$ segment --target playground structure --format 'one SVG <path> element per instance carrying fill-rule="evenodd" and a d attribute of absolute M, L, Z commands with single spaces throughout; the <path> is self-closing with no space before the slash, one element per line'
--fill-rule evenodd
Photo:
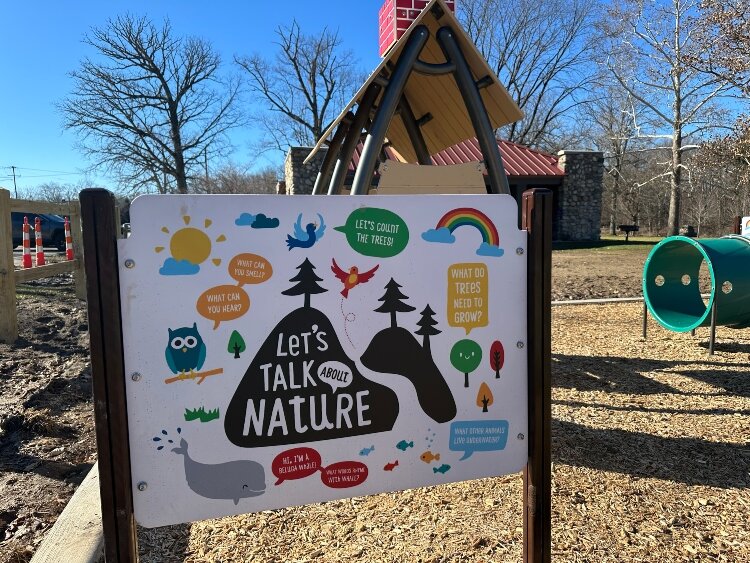
<path fill-rule="evenodd" d="M 86 299 L 86 289 L 84 272 L 80 204 L 76 202 L 57 204 L 17 199 L 10 199 L 10 191 L 0 188 L 0 256 L 0 322 L 0 342 L 14 343 L 19 333 L 17 314 L 16 285 L 22 283 L 45 278 L 68 272 L 74 273 L 75 295 L 82 299 Z M 24 254 L 29 257 L 26 261 L 28 266 L 19 270 L 15 269 L 13 252 L 11 212 L 45 213 L 69 216 L 70 235 L 69 250 L 66 254 L 67 261 L 50 264 L 45 264 L 42 246 L 37 245 L 37 265 L 31 268 L 31 254 Z M 25 240 L 24 249 L 28 251 Z"/>
<path fill-rule="evenodd" d="M 714 353 L 716 325 L 732 328 L 744 328 L 750 325 L 750 280 L 746 274 L 750 259 L 750 239 L 737 235 L 729 235 L 721 238 L 696 240 L 685 236 L 675 236 L 664 239 L 652 249 L 644 265 L 643 278 L 644 312 L 644 339 L 646 335 L 646 315 L 648 311 L 660 325 L 669 330 L 677 332 L 694 332 L 697 327 L 710 327 L 709 354 Z"/>

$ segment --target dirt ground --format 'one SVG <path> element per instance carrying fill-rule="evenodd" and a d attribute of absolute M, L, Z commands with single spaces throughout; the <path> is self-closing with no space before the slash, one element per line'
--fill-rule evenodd
<path fill-rule="evenodd" d="M 750 378 L 750 330 L 719 329 L 717 354 L 707 356 L 705 329 L 696 335 L 668 333 L 651 322 L 649 339 L 644 343 L 640 331 L 641 304 L 554 307 L 553 311 L 553 541 L 554 561 L 586 562 L 615 561 L 750 561 Z M 521 559 L 521 479 L 517 475 L 360 498 L 139 532 L 142 561 L 430 561 L 513 562 Z M 0 563 L 27 561 L 96 458 L 85 304 L 74 298 L 71 279 L 63 276 L 19 287 L 20 341 L 0 348 Z M 635 243 L 586 249 L 557 250 L 553 254 L 553 300 L 639 296 L 642 267 L 650 245 Z"/>

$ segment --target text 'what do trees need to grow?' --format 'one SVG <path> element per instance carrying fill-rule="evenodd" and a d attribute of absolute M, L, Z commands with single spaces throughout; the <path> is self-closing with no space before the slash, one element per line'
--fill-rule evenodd
<path fill-rule="evenodd" d="M 126 381 L 133 483 L 148 484 L 133 491 L 136 520 L 148 527 L 520 471 L 527 458 L 526 365 L 526 233 L 517 229 L 517 205 L 511 196 L 427 196 L 314 198 L 305 196 L 141 196 L 131 206 L 131 237 L 119 241 L 121 302 L 126 371 L 142 375 Z"/>

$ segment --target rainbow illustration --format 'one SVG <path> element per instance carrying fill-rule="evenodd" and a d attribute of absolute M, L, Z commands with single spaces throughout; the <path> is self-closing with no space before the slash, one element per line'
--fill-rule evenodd
<path fill-rule="evenodd" d="M 482 234 L 482 242 L 477 250 L 476 255 L 500 257 L 505 252 L 500 247 L 499 234 L 493 222 L 482 212 L 473 208 L 459 208 L 448 212 L 440 219 L 434 229 L 430 229 L 422 233 L 422 239 L 428 242 L 434 243 L 453 244 L 456 240 L 453 232 L 461 226 L 470 226 L 475 228 Z"/>
<path fill-rule="evenodd" d="M 459 208 L 446 213 L 438 222 L 435 229 L 446 228 L 452 233 L 458 228 L 464 226 L 471 226 L 479 230 L 482 235 L 483 241 L 489 245 L 499 247 L 500 240 L 498 232 L 494 224 L 485 214 L 478 210 L 473 208 Z"/>

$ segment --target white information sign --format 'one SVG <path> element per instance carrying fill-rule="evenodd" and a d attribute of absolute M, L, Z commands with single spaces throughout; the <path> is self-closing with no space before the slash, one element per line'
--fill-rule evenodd
<path fill-rule="evenodd" d="M 741 235 L 746 237 L 750 237 L 750 217 L 746 216 L 747 217 L 742 217 L 741 222 Z"/>
<path fill-rule="evenodd" d="M 307 196 L 211 195 L 207 196 L 139 196 L 131 206 L 131 237 L 119 241 L 121 301 L 135 520 L 150 527 L 521 471 L 527 459 L 526 233 L 517 228 L 517 203 L 508 195 L 319 197 Z"/>

